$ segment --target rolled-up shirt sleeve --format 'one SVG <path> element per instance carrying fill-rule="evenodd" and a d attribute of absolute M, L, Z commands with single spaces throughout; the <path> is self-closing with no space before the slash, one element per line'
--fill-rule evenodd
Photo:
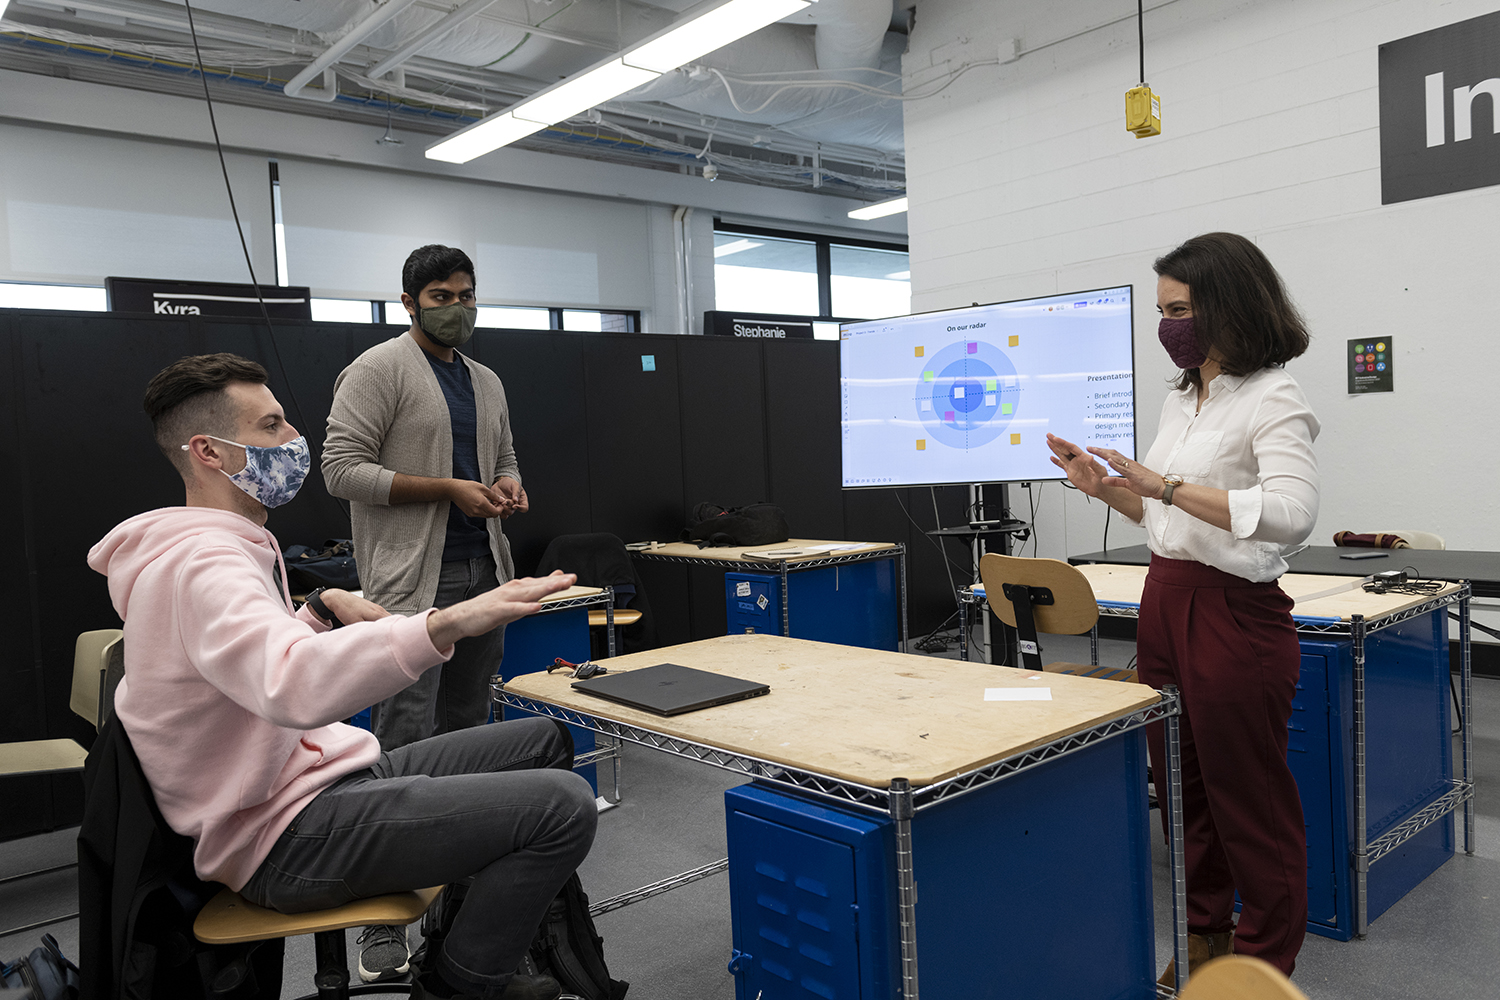
<path fill-rule="evenodd" d="M 1250 488 L 1228 491 L 1232 533 L 1235 538 L 1297 546 L 1306 540 L 1314 528 L 1318 516 L 1320 479 L 1312 446 L 1321 428 L 1300 390 L 1293 384 L 1268 392 L 1257 411 L 1251 446 L 1258 466 L 1258 484 Z"/>

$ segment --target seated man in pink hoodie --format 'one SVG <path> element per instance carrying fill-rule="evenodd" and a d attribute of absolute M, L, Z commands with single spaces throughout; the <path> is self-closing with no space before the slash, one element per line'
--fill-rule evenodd
<path fill-rule="evenodd" d="M 471 600 L 406 618 L 341 590 L 329 590 L 294 614 L 277 541 L 264 527 L 268 508 L 291 500 L 311 466 L 307 442 L 286 420 L 260 366 L 231 354 L 183 358 L 154 377 L 144 399 L 157 442 L 186 483 L 186 505 L 143 513 L 121 523 L 90 551 L 89 565 L 106 576 L 114 605 L 124 621 L 126 665 L 114 704 L 166 822 L 194 842 L 198 876 L 223 883 L 261 905 L 289 912 L 331 907 L 362 897 L 440 884 L 467 884 L 467 895 L 445 938 L 417 981 L 414 997 L 480 997 L 486 1000 L 552 1000 L 560 991 L 551 977 L 515 974 L 549 903 L 591 848 L 598 812 L 588 783 L 571 771 L 572 742 L 564 727 L 542 718 L 456 731 L 383 754 L 373 735 L 337 721 L 397 692 L 451 655 L 454 642 L 536 611 L 538 599 L 573 584 L 571 575 L 514 580 Z"/>

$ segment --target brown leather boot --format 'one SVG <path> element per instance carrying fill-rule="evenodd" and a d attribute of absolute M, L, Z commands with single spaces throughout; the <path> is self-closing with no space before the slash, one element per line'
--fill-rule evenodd
<path fill-rule="evenodd" d="M 1188 934 L 1188 965 L 1190 975 L 1200 970 L 1203 965 L 1213 959 L 1223 957 L 1232 952 L 1233 931 L 1209 935 Z M 1158 985 L 1176 989 L 1175 968 L 1175 958 L 1168 963 L 1164 972 L 1158 980 Z"/>

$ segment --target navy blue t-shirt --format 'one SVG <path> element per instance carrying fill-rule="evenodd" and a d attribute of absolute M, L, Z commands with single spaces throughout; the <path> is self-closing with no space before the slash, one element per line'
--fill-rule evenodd
<path fill-rule="evenodd" d="M 470 373 L 463 359 L 456 354 L 453 362 L 447 363 L 424 351 L 446 399 L 450 414 L 453 447 L 452 462 L 452 478 L 481 482 L 477 451 L 477 417 L 476 400 Z M 467 516 L 457 505 L 450 505 L 443 561 L 477 558 L 491 554 L 487 522 L 484 518 Z"/>

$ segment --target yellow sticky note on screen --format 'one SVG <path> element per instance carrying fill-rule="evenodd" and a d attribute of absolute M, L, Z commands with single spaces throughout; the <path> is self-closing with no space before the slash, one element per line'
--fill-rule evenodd
<path fill-rule="evenodd" d="M 920 345 L 915 347 L 915 357 L 923 357 L 925 353 L 925 347 Z"/>
<path fill-rule="evenodd" d="M 918 439 L 915 444 L 916 450 L 921 451 L 925 451 L 925 439 Z"/>
<path fill-rule="evenodd" d="M 1011 445 L 1017 445 L 1021 443 L 1021 434 L 1017 433 L 1012 433 L 1010 436 L 1010 441 Z"/>
<path fill-rule="evenodd" d="M 1015 347 L 1019 345 L 1019 335 L 1010 335 L 1008 342 L 1008 346 Z"/>
<path fill-rule="evenodd" d="M 993 392 L 997 391 L 997 387 L 998 379 L 994 378 L 986 379 L 986 392 Z"/>

